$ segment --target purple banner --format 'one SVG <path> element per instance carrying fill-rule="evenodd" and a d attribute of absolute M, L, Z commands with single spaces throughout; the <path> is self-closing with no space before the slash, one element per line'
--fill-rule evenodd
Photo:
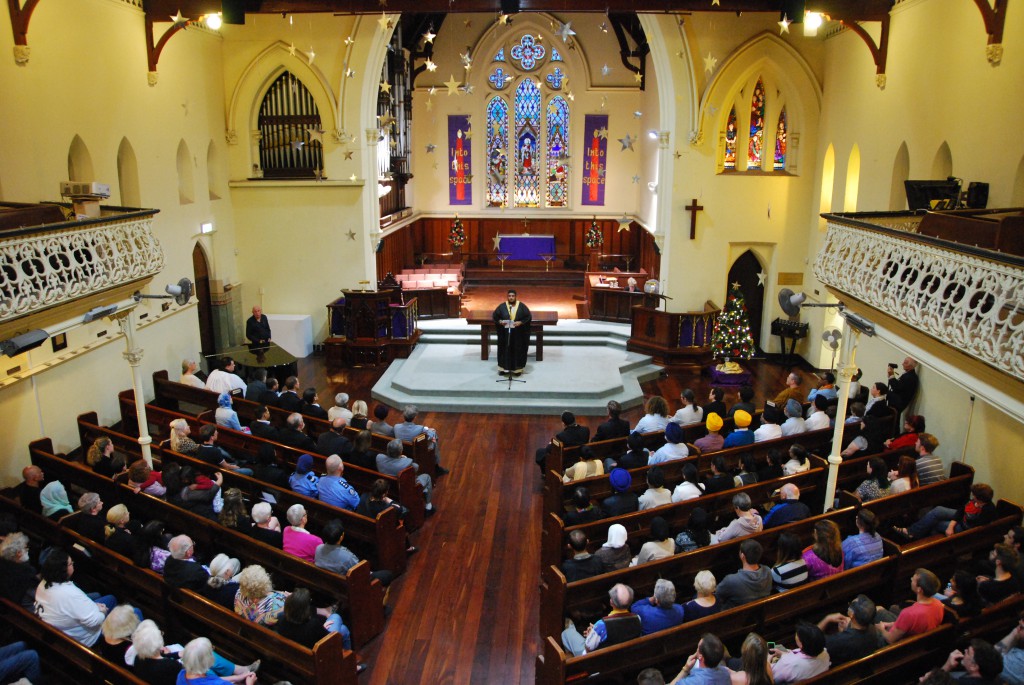
<path fill-rule="evenodd" d="M 603 206 L 605 202 L 606 165 L 608 126 L 608 115 L 589 115 L 585 115 L 584 133 L 584 167 L 582 177 L 582 205 L 592 205 Z"/>
<path fill-rule="evenodd" d="M 470 146 L 471 141 L 466 137 L 469 130 L 469 115 L 448 115 L 448 160 L 450 200 L 450 205 L 470 205 L 472 201 L 472 184 Z"/>

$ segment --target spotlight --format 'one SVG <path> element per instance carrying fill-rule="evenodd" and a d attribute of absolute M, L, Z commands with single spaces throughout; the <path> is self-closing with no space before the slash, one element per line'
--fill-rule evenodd
<path fill-rule="evenodd" d="M 804 19 L 804 36 L 816 36 L 818 28 L 822 25 L 823 21 L 822 14 L 815 12 L 806 12 Z"/>
<path fill-rule="evenodd" d="M 205 22 L 208 28 L 212 30 L 218 30 L 221 28 L 223 21 L 220 13 L 216 13 L 214 14 L 210 14 L 205 17 Z"/>

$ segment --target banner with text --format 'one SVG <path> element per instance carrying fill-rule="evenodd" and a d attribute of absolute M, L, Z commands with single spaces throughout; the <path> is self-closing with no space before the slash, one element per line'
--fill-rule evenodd
<path fill-rule="evenodd" d="M 585 115 L 584 135 L 584 168 L 582 176 L 582 205 L 592 205 L 603 206 L 605 202 L 606 159 L 608 138 L 608 115 L 589 115 Z"/>
<path fill-rule="evenodd" d="M 450 205 L 470 205 L 472 201 L 472 181 L 471 168 L 470 141 L 467 135 L 469 131 L 469 115 L 448 115 L 448 158 L 450 201 Z"/>

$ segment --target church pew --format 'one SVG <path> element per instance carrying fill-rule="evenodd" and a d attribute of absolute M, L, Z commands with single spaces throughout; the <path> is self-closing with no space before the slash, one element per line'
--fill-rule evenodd
<path fill-rule="evenodd" d="M 190 636 L 209 636 L 218 651 L 241 663 L 263 658 L 262 672 L 282 678 L 298 678 L 305 682 L 327 685 L 339 682 L 356 683 L 355 653 L 344 651 L 340 635 L 329 642 L 325 640 L 310 650 L 219 606 L 220 613 L 209 610 L 214 604 L 190 591 L 176 590 L 165 583 L 161 574 L 134 564 L 131 560 L 72 530 L 67 525 L 78 513 L 65 517 L 59 523 L 19 509 L 20 521 L 39 538 L 70 550 L 81 550 L 82 554 L 74 553 L 77 572 L 96 579 L 105 588 L 114 592 L 121 603 L 129 603 L 140 609 L 147 618 L 154 619 L 162 629 L 182 628 Z M 206 603 L 203 613 L 186 618 L 183 608 L 185 595 Z M 6 511 L 15 504 L 8 500 L 3 502 Z M 118 578 L 116 588 L 109 581 L 110 577 Z M 318 657 L 316 653 L 320 648 L 325 652 Z"/>
<path fill-rule="evenodd" d="M 565 617 L 575 611 L 585 611 L 589 607 L 603 604 L 607 599 L 608 589 L 617 583 L 623 583 L 633 588 L 637 599 L 651 595 L 656 581 L 662 577 L 674 581 L 679 597 L 687 597 L 693 594 L 693 578 L 699 570 L 711 570 L 719 580 L 739 567 L 738 552 L 741 541 L 755 538 L 764 548 L 763 563 L 769 563 L 774 559 L 776 539 L 784 532 L 794 533 L 809 543 L 814 524 L 822 520 L 833 520 L 845 534 L 851 534 L 855 528 L 856 506 L 852 504 L 839 509 L 740 538 L 682 553 L 634 567 L 629 567 L 576 582 L 567 583 L 559 565 L 546 566 L 542 571 L 540 614 L 541 636 L 560 635 Z M 591 541 L 596 549 L 602 541 Z"/>
<path fill-rule="evenodd" d="M 553 437 L 548 446 L 548 451 L 544 464 L 545 471 L 558 471 L 560 475 L 579 459 L 578 454 L 581 446 L 565 446 L 557 437 Z M 590 442 L 586 445 L 591 449 L 595 457 L 603 460 L 608 457 L 619 457 L 628 450 L 626 437 Z M 645 447 L 652 452 L 665 444 L 664 431 L 653 431 L 641 434 Z"/>
<path fill-rule="evenodd" d="M 679 530 L 684 527 L 693 509 L 701 506 L 709 514 L 709 529 L 715 532 L 715 521 L 721 513 L 732 519 L 732 497 L 740 492 L 748 493 L 752 502 L 763 502 L 771 499 L 771 493 L 788 483 L 794 483 L 800 488 L 802 500 L 814 510 L 820 510 L 826 469 L 823 460 L 812 456 L 812 468 L 806 472 L 716 493 L 685 501 L 605 519 L 577 526 L 565 526 L 561 517 L 548 511 L 543 514 L 542 544 L 541 559 L 542 567 L 560 564 L 569 533 L 575 530 L 582 530 L 590 541 L 605 540 L 609 526 L 615 523 L 622 524 L 631 538 L 649 535 L 651 519 L 659 516 L 665 519 L 673 530 Z"/>
<path fill-rule="evenodd" d="M 566 654 L 558 637 L 546 636 L 543 642 L 543 654 L 537 659 L 535 682 L 539 685 L 557 685 L 585 680 L 589 683 L 626 683 L 645 667 L 674 664 L 679 668 L 694 651 L 701 636 L 708 631 L 726 641 L 743 637 L 749 632 L 769 633 L 782 627 L 791 634 L 793 624 L 800 617 L 821 614 L 831 608 L 838 608 L 861 592 L 879 597 L 879 589 L 889 584 L 894 566 L 893 557 L 886 556 L 879 560 L 851 570 L 809 583 L 784 593 L 778 594 L 666 630 L 577 657 Z M 887 550 L 891 555 L 892 547 L 888 544 Z"/>
<path fill-rule="evenodd" d="M 158 371 L 153 373 L 153 379 L 156 397 L 153 404 L 177 411 L 182 401 L 209 409 L 217 409 L 217 393 L 168 380 L 167 371 Z M 403 453 L 419 465 L 420 473 L 428 474 L 433 478 L 436 474 L 436 459 L 425 434 L 411 441 L 403 441 Z M 236 396 L 233 400 L 233 407 L 238 414 L 241 424 L 248 425 L 255 417 L 255 411 L 259 404 Z M 306 433 L 316 440 L 319 435 L 330 430 L 330 422 L 325 420 L 303 415 Z M 276 407 L 269 407 L 271 424 L 283 428 L 291 413 Z M 373 444 L 380 452 L 392 438 L 385 436 L 375 435 Z M 353 442 L 359 430 L 347 426 L 344 434 Z M 133 426 L 136 420 L 133 415 L 125 418 Z"/>
<path fill-rule="evenodd" d="M 962 462 L 955 461 L 951 464 L 949 478 L 943 481 L 922 486 L 897 495 L 891 495 L 866 502 L 864 506 L 872 511 L 881 523 L 905 514 L 915 515 L 920 509 L 940 505 L 958 508 L 968 501 L 970 494 L 970 488 L 974 480 L 974 468 Z"/>
<path fill-rule="evenodd" d="M 883 647 L 865 657 L 836 666 L 815 677 L 800 681 L 802 685 L 849 685 L 866 682 L 916 682 L 921 675 L 944 662 L 950 651 L 954 650 L 958 629 L 952 623 L 945 623 L 930 631 L 906 638 L 894 644 Z"/>
<path fill-rule="evenodd" d="M 37 651 L 47 673 L 53 674 L 62 682 L 81 682 L 104 683 L 110 685 L 148 685 L 135 675 L 127 666 L 115 664 L 105 659 L 100 655 L 69 637 L 59 630 L 47 624 L 21 606 L 0 596 L 0 610 L 3 614 L 5 622 L 14 630 L 16 638 L 27 642 L 29 647 Z"/>
<path fill-rule="evenodd" d="M 383 589 L 379 582 L 370 578 L 370 564 L 365 561 L 360 562 L 343 577 L 297 558 L 248 536 L 145 493 L 135 493 L 125 485 L 120 485 L 82 465 L 53 453 L 51 440 L 44 438 L 30 443 L 30 456 L 33 464 L 40 466 L 49 477 L 59 479 L 66 484 L 99 493 L 107 504 L 124 503 L 137 519 L 157 519 L 165 522 L 169 529 L 186 532 L 200 548 L 212 553 L 221 551 L 243 559 L 258 559 L 282 581 L 282 585 L 303 586 L 339 597 L 347 603 L 350 612 L 353 645 L 361 646 L 380 633 L 384 628 Z"/>
<path fill-rule="evenodd" d="M 405 522 L 411 530 L 419 529 L 425 520 L 425 495 L 416 480 L 417 471 L 409 467 L 395 477 L 345 463 L 345 478 L 360 492 L 371 491 L 374 480 L 383 479 L 389 482 L 391 489 L 401 503 L 410 510 Z M 218 444 L 237 456 L 253 461 L 264 444 L 273 447 L 275 462 L 293 472 L 300 456 L 307 453 L 303 450 L 218 425 Z M 196 417 L 147 404 L 147 423 L 156 442 L 169 438 L 169 423 L 179 417 L 187 421 L 192 432 L 192 436 L 198 443 L 198 433 L 203 424 L 216 425 L 215 419 L 206 412 Z M 135 417 L 134 390 L 128 390 L 118 394 L 123 426 L 128 424 L 125 417 Z M 321 473 L 325 472 L 326 457 L 315 452 L 307 452 L 314 459 L 315 468 Z M 374 446 L 383 451 L 387 440 L 386 436 L 374 436 L 380 438 Z"/>
<path fill-rule="evenodd" d="M 404 525 L 394 517 L 372 519 L 357 513 L 338 508 L 253 478 L 226 469 L 223 473 L 224 488 L 237 487 L 253 501 L 261 500 L 263 492 L 273 493 L 279 507 L 284 509 L 297 502 L 305 505 L 311 521 L 319 527 L 334 517 L 340 519 L 345 526 L 346 538 L 352 547 L 362 548 L 363 556 L 374 557 L 377 568 L 385 568 L 392 571 L 397 575 L 406 571 L 407 559 Z M 100 436 L 111 438 L 116 448 L 137 458 L 141 458 L 138 446 L 131 437 L 94 424 L 95 412 L 79 415 L 78 426 L 81 440 L 84 447 Z M 156 456 L 162 461 L 176 461 L 189 464 L 199 472 L 211 475 L 215 469 L 199 459 L 164 449 L 157 448 Z"/>
<path fill-rule="evenodd" d="M 916 452 L 912 446 L 893 450 L 888 450 L 872 455 L 847 457 L 839 464 L 836 489 L 853 491 L 867 478 L 866 467 L 869 460 L 876 457 L 884 459 L 891 470 L 895 470 L 898 466 L 899 461 L 902 456 L 915 456 Z"/>

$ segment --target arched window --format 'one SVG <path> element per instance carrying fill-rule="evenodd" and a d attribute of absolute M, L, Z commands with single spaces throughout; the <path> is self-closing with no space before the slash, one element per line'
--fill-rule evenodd
<path fill-rule="evenodd" d="M 786 111 L 784 107 L 780 113 L 776 130 L 775 151 L 773 165 L 773 170 L 784 170 L 786 165 L 787 129 Z"/>
<path fill-rule="evenodd" d="M 755 87 L 751 102 L 750 119 L 750 131 L 748 145 L 748 169 L 760 169 L 762 164 L 764 129 L 765 99 L 764 86 L 762 81 L 759 77 Z"/>
<path fill-rule="evenodd" d="M 568 195 L 568 180 L 565 168 L 565 160 L 568 156 L 569 138 L 569 107 L 565 99 L 560 96 L 555 96 L 549 102 L 547 108 L 547 167 L 548 171 L 546 201 L 547 207 L 565 207 Z"/>
<path fill-rule="evenodd" d="M 261 136 L 259 144 L 261 166 L 265 178 L 293 178 L 314 177 L 323 170 L 322 144 L 309 135 L 309 131 L 322 131 L 320 116 L 313 96 L 297 77 L 286 71 L 271 85 L 260 106 L 258 124 Z"/>
<path fill-rule="evenodd" d="M 556 93 L 562 90 L 564 80 L 568 78 L 564 61 L 559 65 L 530 76 L 523 72 L 538 72 L 549 61 L 555 61 L 556 51 L 547 49 L 533 34 L 523 34 L 496 53 L 494 61 L 504 63 L 493 68 L 486 81 L 493 91 L 505 91 L 508 95 L 495 94 L 486 105 L 487 206 L 541 207 L 568 207 L 568 180 L 566 164 L 569 155 L 570 135 L 570 108 L 567 96 Z M 507 86 L 518 79 L 518 83 L 509 94 Z"/>
<path fill-rule="evenodd" d="M 494 96 L 487 105 L 487 133 L 486 140 L 487 162 L 487 206 L 503 207 L 508 205 L 508 156 L 507 152 L 509 139 L 508 105 L 502 97 Z"/>
<path fill-rule="evenodd" d="M 725 135 L 724 162 L 722 166 L 726 169 L 735 170 L 736 166 L 737 125 L 736 109 L 733 107 L 730 112 L 728 119 Z"/>
<path fill-rule="evenodd" d="M 539 147 L 541 120 L 541 97 L 539 88 L 536 82 L 528 78 L 522 81 L 515 92 L 515 153 L 516 167 L 514 177 L 514 186 L 513 204 L 518 207 L 539 207 L 540 185 L 540 172 L 538 166 L 537 154 Z"/>

